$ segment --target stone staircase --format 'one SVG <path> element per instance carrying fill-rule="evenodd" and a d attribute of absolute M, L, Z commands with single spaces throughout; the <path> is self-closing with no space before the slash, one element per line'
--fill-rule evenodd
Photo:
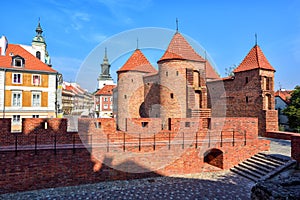
<path fill-rule="evenodd" d="M 256 182 L 260 180 L 265 180 L 271 178 L 285 169 L 288 168 L 293 165 L 296 164 L 296 161 L 289 158 L 288 157 L 271 155 L 264 153 L 259 153 L 239 164 L 230 169 L 230 171 L 247 178 L 255 182 Z"/>

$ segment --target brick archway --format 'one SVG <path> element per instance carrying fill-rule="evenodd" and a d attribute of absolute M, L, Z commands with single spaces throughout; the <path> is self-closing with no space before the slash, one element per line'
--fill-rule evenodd
<path fill-rule="evenodd" d="M 204 162 L 217 167 L 223 169 L 223 152 L 221 150 L 217 149 L 211 149 L 207 151 L 204 154 Z"/>

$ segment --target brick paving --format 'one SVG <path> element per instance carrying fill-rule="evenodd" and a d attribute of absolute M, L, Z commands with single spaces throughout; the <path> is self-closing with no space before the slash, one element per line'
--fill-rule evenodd
<path fill-rule="evenodd" d="M 208 172 L 197 174 L 193 174 L 181 176 L 148 178 L 136 180 L 103 182 L 95 184 L 91 184 L 69 187 L 55 188 L 40 190 L 9 194 L 0 195 L 0 199 L 82 199 L 228 199 L 241 199 L 243 200 L 250 199 L 250 192 L 254 183 L 251 181 L 235 174 L 229 171 L 223 171 L 219 172 Z M 279 154 L 289 156 L 290 150 L 290 145 L 289 141 L 275 140 L 271 139 L 271 149 L 270 153 L 275 154 Z"/>

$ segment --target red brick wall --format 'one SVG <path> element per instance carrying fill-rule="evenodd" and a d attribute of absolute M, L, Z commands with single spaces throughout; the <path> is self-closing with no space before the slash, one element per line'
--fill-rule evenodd
<path fill-rule="evenodd" d="M 0 193 L 80 184 L 111 180 L 116 180 L 147 177 L 147 176 L 181 174 L 198 173 L 205 171 L 228 169 L 258 152 L 269 149 L 269 141 L 261 140 L 257 140 L 257 123 L 256 119 L 250 118 L 241 119 L 235 118 L 230 118 L 225 121 L 225 128 L 230 127 L 230 124 L 236 129 L 243 131 L 249 129 L 245 143 L 244 137 L 238 138 L 237 136 L 233 142 L 231 132 L 227 133 L 224 131 L 222 141 L 220 134 L 210 134 L 207 130 L 189 131 L 188 127 L 181 128 L 176 130 L 175 127 L 179 127 L 187 122 L 191 122 L 191 127 L 196 123 L 203 123 L 201 120 L 198 122 L 193 119 L 172 119 L 172 131 L 161 131 L 154 135 L 140 138 L 131 134 L 116 130 L 116 124 L 114 119 L 79 119 L 78 134 L 74 133 L 89 149 L 85 149 L 79 144 L 73 149 L 72 145 L 64 144 L 58 145 L 56 151 L 54 151 L 54 146 L 46 141 L 46 146 L 40 145 L 36 151 L 34 151 L 34 146 L 27 146 L 27 149 L 22 148 L 22 143 L 17 153 L 12 149 L 0 148 Z M 211 149 L 219 149 L 222 153 L 217 161 L 217 167 L 204 162 L 205 153 Z M 58 120 L 49 121 L 50 126 L 49 131 L 58 135 L 66 135 L 62 141 L 67 142 L 67 137 L 68 133 L 59 132 L 59 125 L 66 121 L 62 119 L 60 124 Z M 32 125 L 25 136 L 33 139 L 35 135 L 29 131 L 37 132 L 44 129 L 34 120 L 27 120 L 25 124 L 27 123 Z M 217 121 L 213 121 L 213 127 L 220 126 Z"/>
<path fill-rule="evenodd" d="M 291 157 L 297 161 L 299 164 L 300 162 L 300 134 L 296 134 L 292 136 L 291 139 L 291 149 L 292 149 L 291 153 Z"/>
<path fill-rule="evenodd" d="M 297 161 L 299 164 L 300 162 L 300 134 L 298 133 L 287 132 L 275 131 L 268 131 L 265 136 L 266 137 L 278 139 L 289 140 L 291 141 L 291 157 Z"/>
<path fill-rule="evenodd" d="M 227 79 L 223 81 L 216 81 L 208 82 L 209 96 L 209 104 L 212 108 L 212 116 L 242 117 L 254 117 L 258 118 L 258 131 L 259 135 L 263 136 L 267 130 L 278 131 L 278 122 L 277 112 L 275 109 L 274 84 L 271 80 L 269 89 L 267 91 L 264 87 L 264 76 L 270 77 L 274 80 L 274 72 L 265 70 L 256 69 L 248 71 L 236 73 L 233 79 Z M 270 95 L 271 99 L 270 100 L 271 109 L 267 108 L 266 103 L 266 95 Z M 248 78 L 248 82 L 246 82 L 246 78 Z"/>

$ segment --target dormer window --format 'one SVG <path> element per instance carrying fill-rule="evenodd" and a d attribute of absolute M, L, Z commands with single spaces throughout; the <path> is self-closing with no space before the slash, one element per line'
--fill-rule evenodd
<path fill-rule="evenodd" d="M 17 56 L 13 56 L 12 59 L 12 66 L 17 67 L 24 67 L 25 63 L 25 59 L 20 56 L 16 55 Z"/>

